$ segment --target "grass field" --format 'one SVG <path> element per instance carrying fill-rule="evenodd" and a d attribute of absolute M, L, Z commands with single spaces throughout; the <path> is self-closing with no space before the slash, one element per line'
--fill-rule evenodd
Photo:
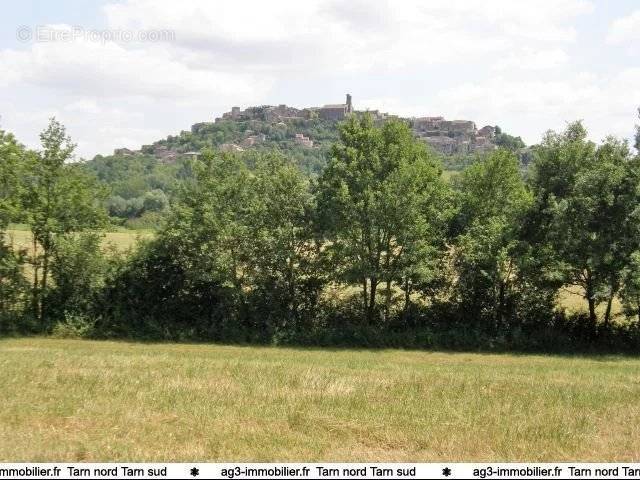
<path fill-rule="evenodd" d="M 134 246 L 141 239 L 149 238 L 154 234 L 149 231 L 119 231 L 115 232 L 105 232 L 103 240 L 104 247 L 112 246 L 121 251 L 127 250 L 129 248 Z M 30 231 L 20 228 L 13 228 L 8 230 L 6 234 L 7 242 L 17 248 L 23 248 L 32 249 L 32 237 Z"/>
<path fill-rule="evenodd" d="M 103 245 L 105 248 L 114 247 L 119 251 L 124 251 L 135 246 L 141 240 L 150 238 L 155 234 L 149 230 L 124 230 L 118 231 L 105 232 L 103 240 Z M 587 312 L 587 305 L 585 301 L 579 293 L 579 289 L 576 287 L 570 291 L 565 289 L 559 293 L 558 302 L 560 306 L 566 309 L 570 312 Z M 17 248 L 25 248 L 29 250 L 32 248 L 30 232 L 23 225 L 15 225 L 8 230 L 6 236 L 8 242 Z M 622 307 L 619 300 L 615 299 L 612 311 L 614 318 L 622 313 Z M 606 306 L 602 303 L 597 310 L 600 316 L 604 313 Z M 444 174 L 449 178 L 459 173 L 454 171 L 445 171 Z"/>
<path fill-rule="evenodd" d="M 0 340 L 0 461 L 249 461 L 457 461 L 529 460 L 634 461 L 640 460 L 640 359 L 617 357 L 556 357 L 398 351 L 317 350 L 170 344 L 159 345 L 36 338 Z"/>

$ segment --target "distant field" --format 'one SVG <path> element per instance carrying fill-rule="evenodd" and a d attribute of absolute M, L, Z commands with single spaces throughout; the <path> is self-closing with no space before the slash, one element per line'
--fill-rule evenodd
<path fill-rule="evenodd" d="M 46 339 L 0 340 L 0 461 L 193 461 L 197 460 L 314 461 L 502 461 L 638 461 L 640 449 L 640 359 L 617 357 L 557 357 L 399 351 L 316 350 L 171 344 L 157 345 Z"/>
<path fill-rule="evenodd" d="M 153 237 L 153 231 L 147 230 L 122 230 L 124 231 L 106 232 L 102 243 L 106 247 L 110 245 L 115 247 L 118 251 L 124 251 L 136 245 L 141 240 Z M 585 312 L 587 308 L 586 303 L 582 297 L 578 294 L 579 289 L 575 288 L 570 291 L 566 290 L 559 293 L 559 303 L 561 307 L 565 308 L 570 312 Z M 8 230 L 6 235 L 8 241 L 18 248 L 31 248 L 31 233 L 25 228 L 19 225 Z M 618 315 L 622 313 L 622 307 L 619 300 L 615 298 L 612 311 L 614 316 Z M 445 171 L 444 173 L 448 179 L 459 173 L 454 171 Z M 601 304 L 598 309 L 599 316 L 603 314 L 605 309 L 605 305 Z"/>
<path fill-rule="evenodd" d="M 442 174 L 443 179 L 449 181 L 455 176 L 460 174 L 461 173 L 460 171 L 452 170 L 444 170 Z"/>
<path fill-rule="evenodd" d="M 122 251 L 134 246 L 140 239 L 149 238 L 154 234 L 150 231 L 119 231 L 117 232 L 106 232 L 103 241 L 105 247 L 111 245 Z M 8 230 L 6 235 L 8 243 L 9 242 L 18 248 L 32 248 L 32 239 L 30 231 L 20 228 L 13 228 Z"/>
<path fill-rule="evenodd" d="M 588 310 L 587 302 L 582 296 L 580 289 L 577 287 L 573 287 L 569 289 L 564 289 L 559 292 L 558 299 L 559 305 L 571 313 L 578 312 L 586 313 Z M 616 296 L 612 303 L 612 315 L 614 320 L 627 321 L 624 315 L 623 308 L 621 301 Z M 597 307 L 596 311 L 599 316 L 603 318 L 606 308 L 606 303 L 604 302 Z"/>
<path fill-rule="evenodd" d="M 124 231 L 106 232 L 102 243 L 106 247 L 110 245 L 115 247 L 118 251 L 124 251 L 134 246 L 142 239 L 147 239 L 153 237 L 153 232 L 149 230 L 142 230 L 138 231 L 130 230 L 122 230 Z M 580 291 L 576 288 L 572 292 L 566 290 L 559 293 L 559 303 L 561 307 L 565 308 L 570 312 L 586 312 L 586 303 L 580 295 L 575 294 Z M 28 230 L 19 225 L 12 228 L 7 231 L 7 238 L 10 243 L 19 248 L 31 248 L 31 235 Z M 622 313 L 622 308 L 618 299 L 615 299 L 612 311 L 614 316 L 618 315 Z M 445 171 L 444 174 L 447 179 L 459 173 L 454 171 Z M 599 315 L 603 314 L 605 306 L 601 304 L 598 310 Z"/>

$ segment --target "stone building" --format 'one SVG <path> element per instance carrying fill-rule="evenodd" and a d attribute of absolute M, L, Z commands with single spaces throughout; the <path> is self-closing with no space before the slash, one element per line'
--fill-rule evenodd
<path fill-rule="evenodd" d="M 495 127 L 488 125 L 487 125 L 483 127 L 477 132 L 479 136 L 485 137 L 491 139 L 495 138 Z"/>
<path fill-rule="evenodd" d="M 432 136 L 430 137 L 422 137 L 424 141 L 430 145 L 436 150 L 442 153 L 447 154 L 452 154 L 457 152 L 461 148 L 458 142 L 452 138 L 447 136 Z"/>
<path fill-rule="evenodd" d="M 417 137 L 422 139 L 436 150 L 445 154 L 465 154 L 490 150 L 496 148 L 492 141 L 495 131 L 494 127 L 486 126 L 479 130 L 477 130 L 475 122 L 467 120 L 446 120 L 440 116 L 435 117 L 426 117 L 414 118 L 412 121 L 412 128 Z"/>
<path fill-rule="evenodd" d="M 440 116 L 436 117 L 423 117 L 414 119 L 413 123 L 413 127 L 415 131 L 428 133 L 429 132 L 440 132 L 441 128 L 441 124 L 444 118 Z"/>
<path fill-rule="evenodd" d="M 298 144 L 308 148 L 312 148 L 313 146 L 313 141 L 301 133 L 300 133 L 295 134 L 294 142 Z"/>
<path fill-rule="evenodd" d="M 320 118 L 325 120 L 336 121 L 341 121 L 345 119 L 347 115 L 353 113 L 352 98 L 350 94 L 346 94 L 346 103 L 342 104 L 333 104 L 325 105 L 317 109 L 317 113 Z"/>
<path fill-rule="evenodd" d="M 261 133 L 257 134 L 252 134 L 248 136 L 241 142 L 241 146 L 244 147 L 250 147 L 263 142 L 266 140 L 266 135 L 265 135 Z"/>
<path fill-rule="evenodd" d="M 236 144 L 232 143 L 224 143 L 219 146 L 219 150 L 223 152 L 240 152 L 244 151 L 244 149 Z"/>
<path fill-rule="evenodd" d="M 175 161 L 178 155 L 177 151 L 170 149 L 165 145 L 153 145 L 153 153 L 155 157 L 159 159 L 163 163 L 171 163 Z"/>

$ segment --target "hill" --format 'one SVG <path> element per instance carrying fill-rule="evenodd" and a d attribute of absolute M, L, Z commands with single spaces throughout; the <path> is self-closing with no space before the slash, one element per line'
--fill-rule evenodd
<path fill-rule="evenodd" d="M 251 156 L 263 151 L 278 151 L 290 158 L 303 172 L 313 177 L 319 174 L 326 164 L 331 145 L 338 140 L 338 124 L 350 115 L 371 114 L 376 121 L 381 123 L 391 118 L 399 118 L 410 124 L 416 136 L 424 141 L 440 155 L 446 170 L 461 170 L 479 155 L 500 146 L 516 151 L 524 151 L 525 146 L 521 139 L 504 133 L 498 126 L 485 126 L 479 129 L 472 120 L 447 120 L 441 116 L 405 118 L 375 110 L 361 111 L 354 109 L 351 96 L 347 95 L 345 103 L 299 109 L 285 105 L 271 106 L 267 105 L 250 107 L 242 111 L 238 106 L 211 121 L 197 123 L 176 135 L 172 135 L 136 150 L 117 148 L 111 156 L 98 155 L 84 165 L 112 191 L 108 204 L 110 215 L 120 223 L 133 228 L 148 228 L 156 224 L 158 214 L 166 208 L 178 181 L 190 177 L 189 160 L 207 149 L 238 153 L 247 156 L 249 163 Z"/>

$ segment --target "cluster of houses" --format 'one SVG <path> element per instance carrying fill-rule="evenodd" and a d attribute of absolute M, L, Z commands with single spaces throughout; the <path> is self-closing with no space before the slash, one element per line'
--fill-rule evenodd
<path fill-rule="evenodd" d="M 417 137 L 425 141 L 438 151 L 445 154 L 462 154 L 485 151 L 495 149 L 496 145 L 492 141 L 495 136 L 495 127 L 485 126 L 478 130 L 474 122 L 467 120 L 445 120 L 442 116 L 436 117 L 424 117 L 412 119 L 412 128 Z"/>
<path fill-rule="evenodd" d="M 242 121 L 251 120 L 259 120 L 274 123 L 288 120 L 301 119 L 311 119 L 318 118 L 331 121 L 340 121 L 345 119 L 348 114 L 353 113 L 352 98 L 350 94 L 346 94 L 346 103 L 342 104 L 331 104 L 320 107 L 314 107 L 299 109 L 282 104 L 275 106 L 264 106 L 252 107 L 242 110 L 236 106 L 232 107 L 231 111 L 224 113 L 222 116 L 215 119 L 216 123 L 221 121 L 228 120 Z"/>
<path fill-rule="evenodd" d="M 120 148 L 114 149 L 114 156 L 132 156 L 139 155 L 144 153 L 151 154 L 162 163 L 174 163 L 179 156 L 184 156 L 193 158 L 197 158 L 199 152 L 192 151 L 186 152 L 178 152 L 169 148 L 165 145 L 159 145 L 155 144 L 153 145 L 143 145 L 140 150 L 133 150 L 126 148 Z"/>
<path fill-rule="evenodd" d="M 413 118 L 409 120 L 416 137 L 424 141 L 443 154 L 463 154 L 486 151 L 497 148 L 493 142 L 495 135 L 495 128 L 487 125 L 478 130 L 474 122 L 467 120 L 446 120 L 441 116 Z M 215 119 L 215 123 L 226 121 L 262 121 L 286 127 L 288 121 L 319 119 L 336 122 L 343 120 L 352 113 L 365 113 L 354 110 L 351 95 L 347 93 L 345 103 L 335 104 L 299 109 L 282 104 L 277 106 L 268 105 L 251 107 L 242 110 L 235 105 L 230 111 Z M 144 145 L 141 150 L 134 151 L 124 148 L 114 149 L 114 155 L 134 155 L 142 152 L 151 153 L 162 162 L 171 163 L 179 156 L 197 156 L 198 152 L 179 153 L 163 145 Z M 236 143 L 225 143 L 219 146 L 220 151 L 239 152 L 264 142 L 268 138 L 263 134 L 247 130 L 244 138 Z M 314 141 L 302 133 L 296 133 L 292 142 L 305 148 L 314 148 Z M 383 120 L 397 116 L 374 110 L 366 110 L 377 120 Z M 206 122 L 193 125 L 191 131 L 195 133 L 201 127 L 207 125 Z"/>

